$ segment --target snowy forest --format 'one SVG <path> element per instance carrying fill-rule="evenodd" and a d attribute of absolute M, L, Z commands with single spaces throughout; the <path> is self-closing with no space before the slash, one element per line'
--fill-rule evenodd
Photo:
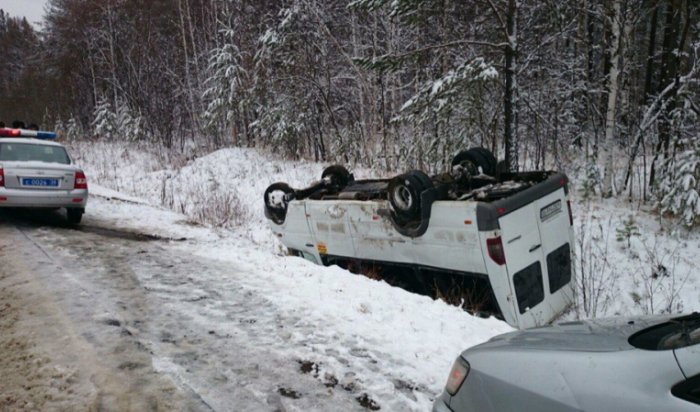
<path fill-rule="evenodd" d="M 556 169 L 580 176 L 578 191 L 584 196 L 621 197 L 651 204 L 689 228 L 700 223 L 700 9 L 696 0 L 572 0 L 561 2 L 521 0 L 290 0 L 250 2 L 235 0 L 49 0 L 44 23 L 38 28 L 0 11 L 0 94 L 0 119 L 8 124 L 17 119 L 59 131 L 67 139 L 100 139 L 142 142 L 178 152 L 206 153 L 221 147 L 240 146 L 269 150 L 284 158 L 347 163 L 389 172 L 415 168 L 436 172 L 447 168 L 455 151 L 474 146 L 490 147 L 510 170 Z"/>

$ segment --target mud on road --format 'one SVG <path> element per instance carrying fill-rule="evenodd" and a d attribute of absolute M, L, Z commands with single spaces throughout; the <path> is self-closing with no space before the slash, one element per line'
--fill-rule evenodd
<path fill-rule="evenodd" d="M 97 226 L 87 218 L 81 229 L 67 226 L 61 213 L 38 214 L 0 211 L 0 402 L 0 410 L 263 410 L 367 410 L 367 406 L 357 401 L 357 394 L 327 384 L 300 368 L 298 361 L 282 358 L 266 349 L 272 341 L 284 340 L 290 333 L 285 330 L 286 320 L 274 312 L 272 303 L 235 285 L 235 268 L 201 258 L 183 255 L 183 248 L 171 249 L 172 242 L 108 227 Z M 225 284 L 212 284 L 211 279 L 227 279 Z M 226 288 L 226 299 L 220 294 L 222 286 Z"/>

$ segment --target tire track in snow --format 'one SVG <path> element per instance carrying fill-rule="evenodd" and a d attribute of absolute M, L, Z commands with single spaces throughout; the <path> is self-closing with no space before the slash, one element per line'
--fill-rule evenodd
<path fill-rule="evenodd" d="M 235 284 L 236 269 L 228 265 L 170 251 L 168 245 L 161 242 L 141 242 L 57 227 L 39 228 L 28 229 L 29 233 L 65 269 L 59 274 L 61 286 L 54 291 L 61 295 L 70 317 L 87 341 L 98 350 L 100 358 L 112 368 L 134 376 L 136 381 L 154 379 L 159 375 L 167 377 L 192 401 L 190 406 L 197 410 L 365 410 L 350 393 L 324 386 L 319 380 L 300 372 L 297 359 L 279 354 L 275 348 L 290 341 L 284 324 L 300 322 L 292 316 L 280 316 L 271 302 Z"/>

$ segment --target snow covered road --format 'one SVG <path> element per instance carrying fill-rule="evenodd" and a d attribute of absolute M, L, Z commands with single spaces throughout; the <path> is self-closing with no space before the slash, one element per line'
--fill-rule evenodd
<path fill-rule="evenodd" d="M 361 406 L 346 392 L 329 390 L 317 380 L 301 372 L 300 365 L 281 358 L 267 348 L 266 339 L 285 332 L 284 323 L 272 317 L 265 300 L 230 284 L 224 294 L 218 284 L 208 284 L 201 279 L 228 276 L 237 269 L 223 264 L 172 252 L 167 245 L 115 231 L 96 234 L 89 231 L 79 231 L 58 227 L 31 227 L 21 222 L 15 232 L 4 227 L 4 242 L 16 244 L 14 248 L 2 250 L 2 261 L 21 250 L 21 256 L 37 255 L 30 269 L 75 329 L 81 341 L 93 351 L 100 369 L 106 370 L 111 382 L 116 377 L 123 382 L 122 387 L 104 387 L 96 381 L 99 400 L 87 400 L 86 408 L 95 401 L 108 410 L 176 409 L 215 410 L 264 410 L 307 409 L 328 410 L 338 407 L 344 410 L 362 410 Z M 295 398 L 293 402 L 282 400 L 283 396 Z M 86 372 L 93 378 L 92 365 Z M 76 365 L 61 365 L 70 369 Z"/>
<path fill-rule="evenodd" d="M 220 411 L 271 410 L 427 410 L 444 383 L 451 362 L 462 349 L 511 329 L 501 321 L 474 318 L 454 308 L 336 268 L 321 268 L 299 259 L 277 256 L 243 238 L 187 224 L 181 216 L 135 202 L 93 198 L 83 223 L 78 229 L 66 226 L 60 213 L 0 212 L 0 261 L 17 263 L 0 267 L 0 298 L 6 299 L 20 278 L 32 282 L 50 307 L 44 315 L 22 314 L 30 329 L 22 329 L 30 351 L 44 357 L 56 369 L 73 371 L 67 387 L 56 391 L 73 409 L 140 410 L 215 410 Z M 27 398 L 21 386 L 46 387 L 45 377 L 33 382 L 0 388 L 1 393 L 15 393 L 11 404 L 0 399 L 0 405 L 32 409 L 39 405 L 57 406 L 56 401 L 42 398 L 43 394 Z M 52 337 L 42 338 L 44 331 L 54 328 Z M 69 398 L 69 392 L 84 394 Z"/>

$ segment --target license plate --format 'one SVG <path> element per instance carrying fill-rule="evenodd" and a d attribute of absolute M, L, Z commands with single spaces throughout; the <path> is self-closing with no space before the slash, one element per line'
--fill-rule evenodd
<path fill-rule="evenodd" d="M 540 216 L 542 222 L 561 212 L 562 207 L 561 200 L 558 200 L 544 207 L 540 211 Z"/>
<path fill-rule="evenodd" d="M 22 186 L 43 187 L 58 187 L 59 185 L 58 179 L 31 178 L 22 178 Z"/>

